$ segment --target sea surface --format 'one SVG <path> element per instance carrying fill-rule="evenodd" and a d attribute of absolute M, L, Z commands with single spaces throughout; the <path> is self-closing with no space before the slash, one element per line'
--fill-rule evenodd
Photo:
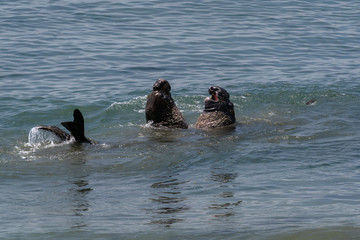
<path fill-rule="evenodd" d="M 201 240 L 224 239 L 259 240 L 360 240 L 360 1 L 312 0 L 299 1 L 281 0 L 221 0 L 172 1 L 166 0 L 58 0 L 0 0 L 0 239 L 153 239 L 160 240 L 188 239 Z M 146 98 L 157 78 L 165 78 L 170 82 L 174 99 L 189 124 L 189 129 L 153 128 L 145 120 Z M 202 110 L 211 84 L 226 88 L 235 107 L 237 123 L 235 129 L 219 129 L 201 130 L 193 128 Z M 72 120 L 75 108 L 80 109 L 85 119 L 85 135 L 98 143 L 93 145 L 70 142 L 60 143 L 52 136 L 32 128 L 41 124 L 62 127 L 60 122 Z M 308 100 L 317 100 L 307 105 Z"/>

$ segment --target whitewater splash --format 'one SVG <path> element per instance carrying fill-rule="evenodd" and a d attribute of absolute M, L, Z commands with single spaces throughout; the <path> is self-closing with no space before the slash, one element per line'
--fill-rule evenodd
<path fill-rule="evenodd" d="M 56 135 L 48 131 L 40 129 L 39 127 L 33 127 L 29 132 L 28 139 L 28 143 L 30 146 L 37 147 L 45 145 L 51 145 L 58 144 L 63 142 L 60 137 L 56 136 Z"/>
<path fill-rule="evenodd" d="M 63 142 L 59 137 L 52 133 L 48 131 L 40 129 L 39 126 L 30 129 L 28 136 L 28 142 L 21 146 L 16 146 L 17 151 L 21 158 L 25 160 L 30 161 L 37 158 L 34 155 L 34 153 L 41 149 L 46 149 L 61 145 L 62 144 L 67 144 L 72 141 Z"/>

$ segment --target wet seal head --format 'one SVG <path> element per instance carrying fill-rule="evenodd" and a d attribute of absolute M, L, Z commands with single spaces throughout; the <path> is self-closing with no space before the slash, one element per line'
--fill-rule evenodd
<path fill-rule="evenodd" d="M 163 126 L 175 128 L 188 128 L 188 126 L 180 111 L 177 107 L 172 97 L 170 91 L 171 91 L 171 87 L 168 81 L 164 79 L 158 79 L 153 85 L 153 91 L 148 95 L 147 100 L 145 111 L 146 115 L 146 122 L 152 122 L 152 125 L 157 126 Z"/>
<path fill-rule="evenodd" d="M 227 112 L 229 108 L 233 107 L 231 102 L 230 101 L 230 97 L 227 91 L 224 89 L 220 87 L 216 86 L 211 86 L 208 91 L 211 96 L 205 99 L 205 107 L 204 111 L 207 112 L 220 111 Z"/>
<path fill-rule="evenodd" d="M 225 89 L 218 86 L 211 86 L 208 91 L 211 96 L 205 99 L 205 105 L 204 112 L 200 116 L 195 126 L 195 127 L 200 128 L 211 128 L 225 126 L 233 124 L 236 122 L 235 115 L 233 103 L 230 100 L 230 95 Z"/>
<path fill-rule="evenodd" d="M 161 91 L 168 95 L 170 95 L 171 87 L 168 81 L 164 79 L 158 79 L 153 85 L 153 91 Z"/>

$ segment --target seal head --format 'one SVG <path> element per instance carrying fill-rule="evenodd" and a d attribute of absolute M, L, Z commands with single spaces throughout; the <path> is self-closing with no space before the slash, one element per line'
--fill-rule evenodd
<path fill-rule="evenodd" d="M 211 86 L 208 91 L 211 96 L 205 99 L 205 105 L 204 112 L 200 116 L 195 126 L 197 128 L 212 128 L 230 125 L 235 123 L 236 119 L 235 120 L 235 115 L 233 103 L 230 100 L 230 96 L 225 89 L 218 86 Z"/>
<path fill-rule="evenodd" d="M 151 121 L 154 126 L 165 126 L 175 128 L 188 128 L 188 126 L 180 111 L 177 107 L 170 93 L 171 87 L 168 81 L 164 79 L 158 79 L 153 85 L 153 91 L 148 95 L 147 100 L 145 111 L 146 115 L 146 121 L 149 122 Z"/>

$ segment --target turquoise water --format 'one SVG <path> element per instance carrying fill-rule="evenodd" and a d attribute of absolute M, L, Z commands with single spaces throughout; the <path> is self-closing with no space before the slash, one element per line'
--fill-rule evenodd
<path fill-rule="evenodd" d="M 152 1 L 54 1 L 37 0 L 33 1 L 2 1 L 0 5 L 0 180 L 0 239 L 290 239 L 360 239 L 360 166 L 359 162 L 360 76 L 360 7 L 357 1 L 188 1 L 184 2 Z M 188 130 L 156 129 L 146 125 L 144 110 L 147 96 L 157 78 L 166 78 L 172 86 L 172 95 L 190 126 Z M 235 107 L 237 126 L 235 130 L 196 130 L 194 125 L 203 108 L 209 85 L 218 85 L 228 90 Z M 97 141 L 97 145 L 55 144 L 51 143 L 31 144 L 28 137 L 32 127 L 42 124 L 61 126 L 59 122 L 72 120 L 72 111 L 79 107 L 85 118 L 86 136 Z M 312 105 L 304 104 L 311 99 L 318 100 Z"/>

